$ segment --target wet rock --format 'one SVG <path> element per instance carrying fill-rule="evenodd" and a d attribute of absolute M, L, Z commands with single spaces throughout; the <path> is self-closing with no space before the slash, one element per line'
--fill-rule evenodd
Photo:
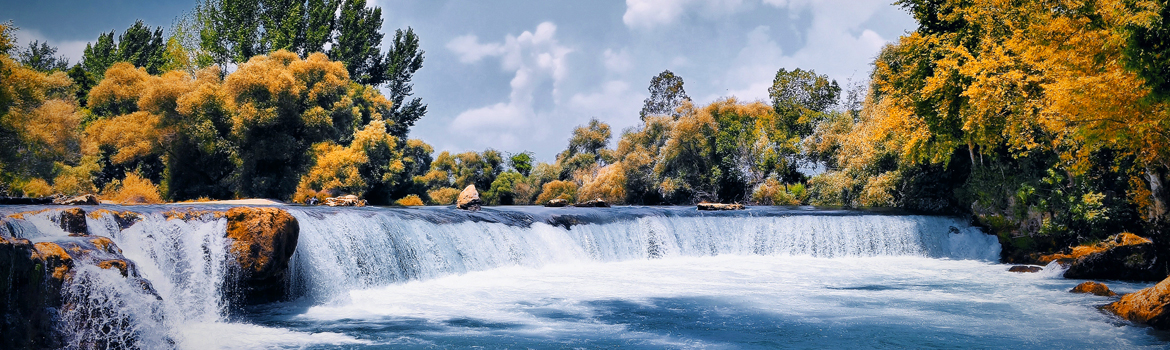
<path fill-rule="evenodd" d="M 550 200 L 543 206 L 548 207 L 565 207 L 569 205 L 568 201 L 564 199 L 558 198 Z"/>
<path fill-rule="evenodd" d="M 1166 277 L 1168 272 L 1163 264 L 1158 264 L 1156 249 L 1153 241 L 1130 233 L 1122 233 L 1110 237 L 1096 244 L 1073 247 L 1067 254 L 1055 254 L 1042 257 L 1039 261 L 1046 263 L 1054 260 L 1069 266 L 1069 269 L 1065 272 L 1064 277 L 1074 279 L 1109 279 L 1143 281 L 1158 281 Z"/>
<path fill-rule="evenodd" d="M 58 223 L 64 231 L 70 234 L 70 236 L 83 236 L 88 235 L 88 229 L 86 219 L 86 212 L 80 208 L 72 208 L 61 211 Z"/>
<path fill-rule="evenodd" d="M 235 290 L 238 294 L 230 297 L 246 304 L 262 303 L 279 300 L 284 297 L 288 278 L 288 263 L 295 250 L 299 234 L 299 224 L 293 216 L 283 209 L 260 207 L 256 208 L 239 207 L 228 210 L 226 216 L 228 223 L 225 237 L 231 238 L 230 251 L 234 260 L 235 274 L 228 282 L 237 286 Z"/>
<path fill-rule="evenodd" d="M 346 195 L 344 196 L 336 197 L 332 197 L 326 198 L 325 204 L 328 206 L 354 206 L 358 207 L 365 206 L 367 202 L 354 195 Z"/>
<path fill-rule="evenodd" d="M 1042 271 L 1042 267 L 1039 266 L 1023 265 L 1012 266 L 1012 267 L 1008 269 L 1009 272 L 1022 273 L 1036 273 Z"/>
<path fill-rule="evenodd" d="M 717 203 L 712 203 L 704 202 L 697 205 L 698 210 L 710 211 L 733 210 L 743 210 L 744 206 L 741 204 L 733 203 L 729 204 Z"/>
<path fill-rule="evenodd" d="M 459 195 L 456 204 L 457 208 L 467 210 L 475 211 L 480 209 L 482 202 L 474 184 L 470 184 Z"/>
<path fill-rule="evenodd" d="M 63 205 L 99 205 L 100 202 L 96 196 L 92 194 L 86 194 L 78 196 L 69 198 L 63 198 L 56 200 L 54 200 L 54 204 Z"/>
<path fill-rule="evenodd" d="M 590 200 L 585 202 L 579 203 L 574 204 L 573 206 L 578 207 L 602 207 L 607 208 L 611 206 L 602 199 L 598 198 L 599 199 Z"/>
<path fill-rule="evenodd" d="M 1170 304 L 1170 277 L 1153 286 L 1136 292 L 1124 295 L 1120 300 L 1106 305 L 1103 309 L 1135 323 L 1145 324 L 1157 329 L 1165 330 L 1170 329 L 1170 308 L 1166 307 Z"/>
<path fill-rule="evenodd" d="M 79 304 L 77 300 L 69 301 L 62 289 L 74 278 L 78 265 L 89 265 L 118 270 L 127 283 L 156 298 L 158 294 L 147 280 L 141 278 L 134 264 L 122 256 L 121 252 L 108 237 L 70 237 L 51 242 L 39 242 L 34 244 L 25 239 L 0 237 L 0 335 L 0 348 L 54 348 L 66 346 L 60 343 L 66 338 L 54 327 L 60 311 L 69 310 L 88 310 L 92 305 Z M 112 332 L 124 331 L 121 327 L 134 327 L 128 323 L 103 325 L 105 330 Z"/>
<path fill-rule="evenodd" d="M 1104 296 L 1111 297 L 1117 295 L 1104 284 L 1091 281 L 1086 281 L 1074 287 L 1070 292 L 1073 293 L 1088 293 L 1100 296 Z"/>
<path fill-rule="evenodd" d="M 88 217 L 97 220 L 107 215 L 113 218 L 119 229 L 124 230 L 138 222 L 143 220 L 143 216 L 135 212 L 125 211 L 115 211 L 104 209 L 98 209 L 88 213 Z"/>

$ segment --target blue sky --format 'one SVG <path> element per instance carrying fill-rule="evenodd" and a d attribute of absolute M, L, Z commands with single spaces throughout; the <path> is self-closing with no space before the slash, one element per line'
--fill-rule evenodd
<path fill-rule="evenodd" d="M 594 117 L 612 125 L 617 139 L 623 129 L 635 126 L 650 78 L 667 68 L 684 78 L 687 92 L 699 104 L 732 95 L 744 100 L 764 99 L 777 69 L 809 68 L 839 81 L 864 80 L 879 48 L 916 26 L 911 16 L 887 0 L 742 0 L 508 1 L 433 0 L 429 1 L 371 0 L 369 5 L 383 8 L 385 33 L 409 26 L 414 28 L 426 53 L 424 67 L 415 75 L 415 94 L 430 106 L 428 115 L 415 126 L 410 137 L 423 139 L 441 151 L 483 150 L 490 147 L 506 152 L 533 151 L 541 161 L 551 161 L 555 153 L 565 148 L 572 129 Z M 137 19 L 168 29 L 175 18 L 192 9 L 196 1 L 152 1 L 130 0 L 98 1 L 0 1 L 0 21 L 12 19 L 19 28 L 18 39 L 47 41 L 76 63 L 83 48 L 101 32 L 122 31 Z"/>

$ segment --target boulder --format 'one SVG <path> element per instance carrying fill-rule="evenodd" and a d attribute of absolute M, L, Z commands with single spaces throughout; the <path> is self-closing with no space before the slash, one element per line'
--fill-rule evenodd
<path fill-rule="evenodd" d="M 710 211 L 733 210 L 743 210 L 744 208 L 743 204 L 734 203 L 728 204 L 718 203 L 714 203 L 702 202 L 697 205 L 698 210 Z"/>
<path fill-rule="evenodd" d="M 1091 281 L 1086 281 L 1074 287 L 1070 292 L 1073 293 L 1088 293 L 1096 295 L 1110 297 L 1117 295 L 1104 284 Z"/>
<path fill-rule="evenodd" d="M 100 205 L 100 202 L 96 196 L 92 194 L 86 194 L 78 196 L 69 198 L 63 198 L 58 200 L 54 200 L 54 204 L 63 205 Z"/>
<path fill-rule="evenodd" d="M 147 280 L 141 278 L 134 264 L 122 256 L 120 249 L 107 237 L 67 237 L 51 242 L 32 243 L 25 239 L 0 237 L 0 335 L 0 348 L 54 348 L 66 346 L 60 342 L 68 338 L 58 333 L 54 325 L 64 311 L 83 314 L 102 311 L 103 305 L 87 305 L 83 303 L 89 299 L 68 296 L 64 288 L 75 277 L 77 265 L 93 265 L 105 269 L 115 269 L 131 285 L 148 295 L 158 298 L 158 294 Z M 127 334 L 134 325 L 128 321 L 101 325 L 106 332 Z M 106 342 L 100 345 L 112 348 L 134 348 L 128 345 L 134 339 L 123 339 L 122 342 Z"/>
<path fill-rule="evenodd" d="M 236 285 L 230 299 L 247 304 L 275 301 L 284 297 L 289 276 L 288 271 L 289 260 L 295 251 L 299 235 L 299 224 L 293 216 L 283 209 L 264 207 L 235 207 L 225 213 L 228 223 L 225 235 L 230 239 L 230 251 L 234 268 L 229 283 Z"/>
<path fill-rule="evenodd" d="M 482 202 L 474 184 L 470 184 L 459 195 L 456 204 L 457 208 L 467 210 L 475 211 L 480 209 Z"/>
<path fill-rule="evenodd" d="M 1074 279 L 1108 279 L 1142 281 L 1158 281 L 1166 277 L 1168 272 L 1163 264 L 1158 264 L 1156 249 L 1153 241 L 1130 233 L 1122 233 L 1107 238 L 1099 243 L 1074 247 L 1067 254 L 1054 254 L 1041 257 L 1040 262 L 1047 263 L 1055 260 L 1069 267 L 1063 277 Z"/>
<path fill-rule="evenodd" d="M 70 208 L 60 212 L 60 216 L 58 218 L 58 222 L 62 229 L 71 236 L 83 236 L 88 235 L 88 229 L 86 219 L 86 212 L 80 208 Z"/>
<path fill-rule="evenodd" d="M 546 207 L 565 207 L 569 205 L 568 201 L 564 199 L 558 198 L 550 200 L 545 204 L 543 205 Z"/>
<path fill-rule="evenodd" d="M 336 197 L 332 197 L 326 198 L 325 204 L 329 206 L 365 206 L 367 202 L 354 195 L 346 195 L 344 196 Z"/>
<path fill-rule="evenodd" d="M 1103 309 L 1135 323 L 1145 324 L 1157 329 L 1165 330 L 1170 329 L 1170 290 L 1170 277 L 1153 286 L 1136 292 L 1124 295 L 1120 300 L 1106 305 Z"/>
<path fill-rule="evenodd" d="M 611 206 L 602 199 L 598 198 L 596 199 L 574 204 L 575 207 L 600 207 L 607 208 Z"/>
<path fill-rule="evenodd" d="M 1012 267 L 1008 269 L 1009 272 L 1022 273 L 1033 273 L 1040 272 L 1043 268 L 1039 266 L 1022 265 L 1012 266 Z"/>

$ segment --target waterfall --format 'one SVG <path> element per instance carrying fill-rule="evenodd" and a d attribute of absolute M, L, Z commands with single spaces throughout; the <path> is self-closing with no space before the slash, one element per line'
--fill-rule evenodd
<path fill-rule="evenodd" d="M 551 225 L 536 218 L 531 225 L 469 220 L 460 222 L 434 221 L 423 218 L 402 216 L 390 211 L 323 211 L 312 209 L 291 209 L 301 226 L 300 241 L 292 262 L 294 292 L 297 296 L 323 301 L 348 291 L 410 280 L 422 280 L 507 266 L 535 267 L 583 261 L 613 262 L 630 260 L 723 255 L 796 255 L 828 258 L 882 256 L 914 256 L 951 259 L 997 260 L 1000 248 L 996 238 L 953 218 L 928 216 L 862 215 L 719 215 L 705 216 L 649 215 L 609 220 L 599 211 L 601 217 L 587 216 L 580 221 L 602 222 L 563 227 Z"/>
<path fill-rule="evenodd" d="M 295 253 L 290 262 L 290 297 L 315 305 L 346 297 L 349 291 L 511 266 L 539 268 L 548 265 L 726 255 L 805 256 L 828 258 L 886 256 L 913 256 L 943 259 L 997 261 L 1000 249 L 997 239 L 957 219 L 946 217 L 764 208 L 738 212 L 706 213 L 689 208 L 488 208 L 476 213 L 434 207 L 410 209 L 359 208 L 352 209 L 285 207 L 297 220 L 301 230 Z M 111 238 L 162 299 L 161 303 L 109 283 L 121 277 L 111 271 L 81 266 L 76 282 L 67 289 L 70 297 L 92 300 L 113 317 L 141 324 L 130 328 L 137 339 L 168 339 L 156 329 L 227 321 L 224 284 L 229 256 L 226 231 L 227 220 L 210 212 L 176 216 L 171 213 L 177 206 L 120 207 L 138 214 L 137 221 L 120 220 L 109 212 L 92 213 L 86 219 L 90 234 Z M 7 207 L 0 230 L 0 235 L 49 242 L 67 235 L 56 222 L 54 211 L 36 207 Z M 84 317 L 66 314 L 65 321 Z"/>

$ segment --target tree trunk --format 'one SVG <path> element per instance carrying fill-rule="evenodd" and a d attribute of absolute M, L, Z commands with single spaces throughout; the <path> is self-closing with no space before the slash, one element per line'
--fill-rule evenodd
<path fill-rule="evenodd" d="M 1153 204 L 1150 210 L 1150 215 L 1151 221 L 1156 223 L 1162 221 L 1165 217 L 1167 213 L 1167 192 L 1163 185 L 1164 181 L 1164 177 L 1162 173 L 1148 167 L 1146 169 L 1146 176 L 1150 187 Z"/>

